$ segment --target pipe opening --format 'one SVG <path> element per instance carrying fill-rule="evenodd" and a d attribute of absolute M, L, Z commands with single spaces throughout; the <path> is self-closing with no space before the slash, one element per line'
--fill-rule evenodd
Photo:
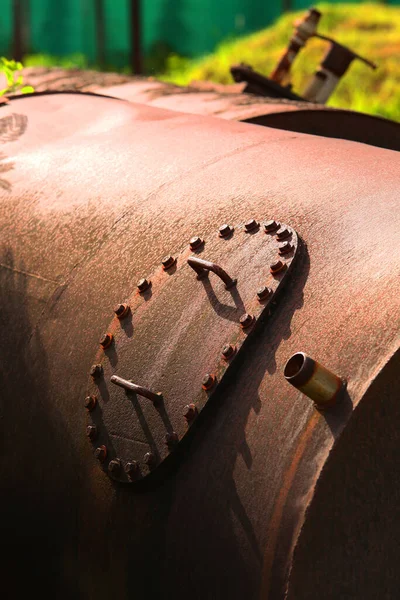
<path fill-rule="evenodd" d="M 289 379 L 296 376 L 302 369 L 304 365 L 305 361 L 305 357 L 304 353 L 295 353 L 288 361 L 284 369 L 284 375 L 286 379 Z"/>

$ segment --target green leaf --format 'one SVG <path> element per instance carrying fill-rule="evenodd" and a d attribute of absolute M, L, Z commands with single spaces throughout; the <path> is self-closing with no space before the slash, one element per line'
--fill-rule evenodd
<path fill-rule="evenodd" d="M 33 87 L 28 85 L 29 86 L 25 86 L 20 90 L 22 94 L 34 93 L 34 91 L 35 91 Z"/>

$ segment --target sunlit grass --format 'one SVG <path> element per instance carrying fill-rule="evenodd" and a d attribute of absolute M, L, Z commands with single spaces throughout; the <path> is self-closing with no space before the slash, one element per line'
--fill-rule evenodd
<path fill-rule="evenodd" d="M 369 3 L 367 4 L 316 4 L 323 14 L 320 24 L 319 31 L 331 37 L 378 64 L 378 68 L 375 72 L 357 60 L 353 63 L 329 101 L 330 106 L 352 109 L 389 118 L 400 121 L 400 8 Z M 169 58 L 167 71 L 160 75 L 162 79 L 184 85 L 193 80 L 210 80 L 222 83 L 232 83 L 229 69 L 231 65 L 240 62 L 249 63 L 258 71 L 266 75 L 270 74 L 277 62 L 291 35 L 293 21 L 306 11 L 283 15 L 273 26 L 252 35 L 222 43 L 213 54 L 202 59 L 190 61 L 173 55 Z M 321 59 L 327 47 L 322 41 L 311 40 L 296 60 L 293 67 L 293 78 L 294 90 L 300 95 Z"/>

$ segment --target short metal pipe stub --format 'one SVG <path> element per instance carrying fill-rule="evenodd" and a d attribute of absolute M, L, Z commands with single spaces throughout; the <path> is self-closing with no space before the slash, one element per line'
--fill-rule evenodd
<path fill-rule="evenodd" d="M 291 357 L 286 364 L 284 370 L 284 375 L 286 380 L 314 402 L 316 408 L 323 410 L 335 404 L 339 398 L 345 387 L 345 381 L 333 373 L 303 352 L 298 352 Z"/>

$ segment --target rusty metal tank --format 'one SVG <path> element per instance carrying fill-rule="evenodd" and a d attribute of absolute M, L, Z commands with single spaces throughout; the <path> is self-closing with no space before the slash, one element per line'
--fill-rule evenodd
<path fill-rule="evenodd" d="M 1 351 L 1 492 L 2 586 L 6 598 L 39 597 L 97 599 L 166 598 L 233 599 L 396 598 L 400 584 L 397 566 L 399 478 L 398 472 L 399 366 L 399 201 L 400 173 L 398 152 L 364 144 L 167 110 L 88 94 L 65 93 L 16 98 L 0 108 Z"/>
<path fill-rule="evenodd" d="M 253 93 L 245 93 L 246 83 L 227 85 L 204 81 L 196 81 L 185 87 L 157 80 L 151 77 L 130 76 L 114 73 L 102 73 L 91 71 L 68 70 L 56 68 L 31 67 L 24 69 L 24 79 L 39 93 L 74 91 L 94 92 L 142 104 L 193 114 L 199 114 L 260 125 L 274 128 L 355 141 L 394 150 L 400 150 L 400 125 L 388 119 L 353 111 L 332 108 L 318 103 L 266 96 Z"/>

